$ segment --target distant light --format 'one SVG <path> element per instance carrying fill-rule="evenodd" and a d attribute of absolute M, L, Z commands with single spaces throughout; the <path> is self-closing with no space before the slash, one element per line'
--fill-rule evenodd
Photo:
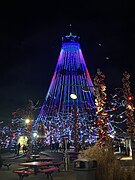
<path fill-rule="evenodd" d="M 129 103 L 127 106 L 128 109 L 132 110 L 132 107 Z"/>
<path fill-rule="evenodd" d="M 110 137 L 112 138 L 116 137 L 112 134 L 110 134 Z"/>
<path fill-rule="evenodd" d="M 109 60 L 109 57 L 106 57 L 107 60 Z"/>
<path fill-rule="evenodd" d="M 37 133 L 35 131 L 33 134 L 34 139 L 36 136 L 37 138 Z"/>
<path fill-rule="evenodd" d="M 25 122 L 27 124 L 31 123 L 30 122 L 30 119 L 26 119 Z"/>
<path fill-rule="evenodd" d="M 73 99 L 77 99 L 77 95 L 75 94 L 70 94 L 70 97 Z"/>
<path fill-rule="evenodd" d="M 98 43 L 99 46 L 101 46 L 101 43 Z"/>
<path fill-rule="evenodd" d="M 130 101 L 134 98 L 132 96 L 128 96 L 128 100 Z"/>

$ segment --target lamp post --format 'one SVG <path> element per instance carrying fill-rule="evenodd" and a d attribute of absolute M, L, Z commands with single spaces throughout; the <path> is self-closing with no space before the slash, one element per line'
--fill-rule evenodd
<path fill-rule="evenodd" d="M 78 113 L 76 105 L 74 103 L 73 107 L 74 115 L 73 114 L 74 120 L 74 144 L 75 150 L 77 153 L 78 149 Z M 77 95 L 75 94 L 70 94 L 71 99 L 76 100 L 77 99 Z"/>
<path fill-rule="evenodd" d="M 68 152 L 67 145 L 68 137 L 66 136 L 62 137 L 64 138 L 64 143 L 65 149 L 64 153 L 65 159 L 65 169 L 67 172 L 68 168 L 68 154 L 67 150 Z"/>
<path fill-rule="evenodd" d="M 28 152 L 29 155 L 32 154 L 32 136 L 31 138 L 32 134 L 32 119 L 27 118 L 25 121 L 26 125 L 27 123 L 28 137 L 28 149 L 29 147 Z"/>
<path fill-rule="evenodd" d="M 78 99 L 77 95 L 75 93 L 71 93 L 70 96 L 71 99 L 74 100 L 73 110 L 74 124 L 74 141 L 75 151 L 77 152 L 79 147 L 78 146 L 79 135 L 78 132 L 79 125 L 78 122 L 78 111 L 75 101 L 76 100 Z M 85 85 L 86 86 L 79 84 L 62 84 L 65 86 L 79 86 L 83 92 L 89 92 L 91 87 L 93 91 L 94 89 L 95 88 L 98 86 L 91 86 L 87 85 L 89 86 Z M 93 93 L 94 95 L 94 90 Z"/>
<path fill-rule="evenodd" d="M 78 132 L 78 113 L 77 108 L 74 104 L 74 122 L 75 126 L 74 129 L 75 127 L 74 133 L 75 131 L 74 137 L 74 141 L 75 151 L 78 152 L 78 135 L 79 137 Z"/>

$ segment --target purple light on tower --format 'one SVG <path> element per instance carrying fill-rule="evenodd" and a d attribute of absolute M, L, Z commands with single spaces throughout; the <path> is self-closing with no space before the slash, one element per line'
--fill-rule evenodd
<path fill-rule="evenodd" d="M 71 34 L 62 38 L 62 45 L 60 53 L 58 60 L 52 80 L 44 102 L 35 124 L 35 128 L 41 120 L 46 128 L 47 136 L 56 137 L 59 139 L 64 135 L 68 136 L 70 140 L 74 140 L 74 115 L 73 111 L 74 111 L 73 107 L 76 106 L 78 113 L 78 132 L 79 140 L 82 141 L 82 131 L 85 136 L 85 140 L 96 135 L 96 128 L 91 128 L 95 119 L 95 109 L 93 88 L 93 84 L 86 65 L 81 49 L 79 42 L 79 36 L 74 36 L 70 33 Z M 81 88 L 86 86 L 89 87 L 89 92 L 84 92 Z M 71 99 L 70 94 L 76 94 L 78 99 Z"/>

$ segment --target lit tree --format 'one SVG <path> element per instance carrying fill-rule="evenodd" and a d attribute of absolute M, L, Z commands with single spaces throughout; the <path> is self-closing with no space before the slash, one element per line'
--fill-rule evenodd
<path fill-rule="evenodd" d="M 127 132 L 131 135 L 135 135 L 135 128 L 134 113 L 134 109 L 133 100 L 133 96 L 131 92 L 131 89 L 129 80 L 130 76 L 128 72 L 125 71 L 123 74 L 122 83 L 123 81 L 123 92 L 125 103 L 126 110 L 127 124 Z"/>
<path fill-rule="evenodd" d="M 99 137 L 99 144 L 100 146 L 105 145 L 108 140 L 109 140 L 108 131 L 107 117 L 108 115 L 106 112 L 105 107 L 106 109 L 106 98 L 107 100 L 105 90 L 106 90 L 106 86 L 104 82 L 105 76 L 100 70 L 99 68 L 97 71 L 97 73 L 94 79 L 94 84 L 96 88 L 95 89 L 95 94 L 96 100 L 95 98 L 95 103 L 97 107 L 97 112 L 96 110 L 97 118 L 98 135 Z"/>
<path fill-rule="evenodd" d="M 36 101 L 38 102 L 34 105 L 33 101 L 32 100 L 28 100 L 28 103 L 25 107 L 19 108 L 14 112 L 12 114 L 14 118 L 13 117 L 13 122 L 16 123 L 17 122 L 18 123 L 23 121 L 23 120 L 28 118 L 32 120 L 34 119 L 34 112 L 39 109 L 41 108 L 39 107 L 38 106 L 39 101 Z"/>
<path fill-rule="evenodd" d="M 126 128 L 127 128 L 126 124 L 125 107 L 124 99 L 123 94 L 123 89 L 121 88 L 115 88 L 115 93 L 113 94 L 109 94 L 111 95 L 107 98 L 109 99 L 107 102 L 107 109 L 109 122 L 112 127 L 116 138 L 121 137 L 123 137 L 126 133 Z"/>
<path fill-rule="evenodd" d="M 43 143 L 45 136 L 45 129 L 44 125 L 42 121 L 40 121 L 38 127 L 38 133 L 39 139 L 38 137 L 38 142 Z"/>
<path fill-rule="evenodd" d="M 23 135 L 27 135 L 29 137 L 28 140 L 29 152 L 32 153 L 32 139 L 31 139 L 33 128 L 34 112 L 38 109 L 40 108 L 38 106 L 37 108 L 38 102 L 34 105 L 33 101 L 32 100 L 28 100 L 28 104 L 25 107 L 19 108 L 14 112 L 12 114 L 14 118 L 12 121 L 12 125 L 13 123 L 14 127 L 17 127 L 16 132 L 17 130 L 17 136 Z"/>

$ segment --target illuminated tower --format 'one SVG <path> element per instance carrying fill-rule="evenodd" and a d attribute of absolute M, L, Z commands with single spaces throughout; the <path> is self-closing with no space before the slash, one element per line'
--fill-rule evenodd
<path fill-rule="evenodd" d="M 62 38 L 62 45 L 60 53 L 58 60 L 52 80 L 44 102 L 35 124 L 35 128 L 41 120 L 43 122 L 46 129 L 46 133 L 47 137 L 55 138 L 59 139 L 66 134 L 70 140 L 74 140 L 76 135 L 79 141 L 85 140 L 89 140 L 88 139 L 92 141 L 96 134 L 96 130 L 93 126 L 95 118 L 95 112 L 94 95 L 93 84 L 86 65 L 79 42 L 79 37 L 75 36 L 71 34 Z M 75 124 L 76 121 L 77 126 Z"/>

